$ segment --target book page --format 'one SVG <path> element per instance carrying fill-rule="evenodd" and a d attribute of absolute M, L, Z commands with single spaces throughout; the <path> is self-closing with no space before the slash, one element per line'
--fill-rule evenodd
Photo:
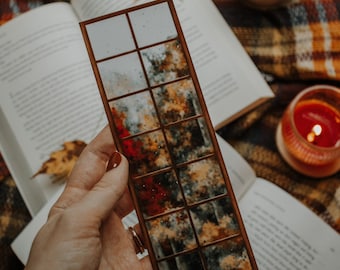
<path fill-rule="evenodd" d="M 1 134 L 1 150 L 27 206 L 33 215 L 59 187 L 42 175 L 33 180 L 30 178 L 47 158 L 51 152 L 60 149 L 63 142 L 78 139 L 89 141 L 107 122 L 81 34 L 77 18 L 69 4 L 63 3 L 56 3 L 40 7 L 18 17 L 1 27 L 0 32 L 1 63 L 0 84 L 3 90 L 0 94 L 1 100 L 1 129 L 6 131 Z M 271 97 L 272 93 L 229 28 L 211 0 L 203 0 L 197 3 L 190 0 L 175 0 L 193 58 L 212 121 L 216 128 L 226 119 L 235 117 L 245 107 L 262 95 Z M 82 8 L 85 14 L 90 15 L 89 11 L 106 12 L 149 1 L 137 0 L 123 1 L 103 0 L 93 8 L 93 1 L 73 1 L 78 11 Z M 220 81 L 229 77 L 233 79 L 231 84 Z M 254 88 L 249 92 L 249 85 L 258 86 L 259 92 Z M 244 72 L 251 78 L 251 82 L 244 79 Z M 202 16 L 212 18 L 210 20 L 201 20 Z M 202 25 L 203 21 L 209 22 Z"/>
<path fill-rule="evenodd" d="M 242 113 L 258 105 L 265 100 L 273 96 L 272 92 L 226 22 L 219 12 L 214 3 L 210 0 L 174 0 L 175 5 L 192 59 L 197 74 L 213 125 L 217 129 L 236 118 Z M 151 1 L 149 0 L 103 0 L 99 4 L 89 0 L 73 0 L 72 3 L 81 20 L 85 20 L 135 5 Z"/>
<path fill-rule="evenodd" d="M 338 269 L 339 265 L 340 243 L 340 235 L 310 210 L 286 192 L 268 181 L 259 178 L 252 186 L 239 203 L 240 209 L 259 269 L 264 270 L 282 270 L 286 269 L 295 270 L 331 270 Z"/>
<path fill-rule="evenodd" d="M 220 136 L 216 134 L 217 139 L 223 159 L 227 169 L 230 180 L 232 185 L 233 191 L 238 201 L 243 197 L 246 192 L 256 180 L 256 176 L 254 171 L 242 156 L 226 141 Z"/>
<path fill-rule="evenodd" d="M 45 175 L 40 175 L 33 179 L 31 177 L 49 157 L 52 151 L 60 150 L 65 141 L 80 140 L 87 142 L 92 139 L 107 122 L 97 87 L 80 31 L 77 18 L 69 4 L 60 3 L 42 6 L 26 13 L 7 23 L 0 28 L 0 93 L 1 115 L 0 120 L 1 136 L 0 141 L 2 153 L 8 165 L 20 192 L 31 214 L 35 215 L 61 184 L 55 184 Z"/>

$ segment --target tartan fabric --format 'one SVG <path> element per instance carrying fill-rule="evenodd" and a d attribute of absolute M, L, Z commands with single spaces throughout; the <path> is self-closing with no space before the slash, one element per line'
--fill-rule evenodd
<path fill-rule="evenodd" d="M 340 80 L 340 2 L 339 0 L 310 0 L 290 1 L 286 6 L 273 10 L 260 11 L 254 12 L 254 10 L 243 6 L 235 1 L 217 0 L 222 12 L 232 26 L 235 33 L 245 48 L 256 64 L 258 68 L 277 77 L 287 79 L 297 79 L 310 80 L 321 79 Z"/>
<path fill-rule="evenodd" d="M 1 181 L 5 179 L 6 177 L 10 176 L 10 173 L 2 156 L 0 152 L 0 184 L 1 182 Z"/>
<path fill-rule="evenodd" d="M 0 183 L 0 257 L 0 269 L 5 270 L 9 270 L 22 269 L 23 267 L 20 261 L 16 257 L 10 246 L 11 243 L 22 229 L 27 225 L 31 218 L 27 209 L 18 191 L 12 178 L 10 177 L 5 177 Z"/>
<path fill-rule="evenodd" d="M 275 142 L 275 131 L 282 114 L 288 103 L 297 93 L 307 86 L 318 83 L 325 83 L 340 86 L 340 0 L 293 0 L 287 5 L 277 9 L 261 11 L 242 6 L 238 0 L 214 0 L 226 20 L 256 65 L 260 70 L 273 76 L 274 80 L 270 85 L 277 96 L 273 99 L 267 102 L 218 131 L 251 165 L 258 176 L 269 180 L 287 191 L 313 211 L 321 218 L 340 233 L 340 172 L 333 176 L 322 179 L 314 179 L 303 176 L 293 170 L 286 164 L 278 153 Z M 22 269 L 22 266 L 9 247 L 10 243 L 30 219 L 28 212 L 0 155 L 0 194 L 1 210 L 0 219 L 1 223 L 0 244 L 0 269 Z M 18 14 L 41 4 L 54 1 L 17 0 L 15 1 L 5 0 L 0 3 L 0 23 L 4 23 Z"/>
<path fill-rule="evenodd" d="M 8 0 L 1 0 L 0 5 L 0 24 L 2 24 L 13 18 L 18 15 L 29 10 L 42 4 L 49 1 L 47 1 L 29 0 L 31 1 L 19 0 L 14 1 Z"/>

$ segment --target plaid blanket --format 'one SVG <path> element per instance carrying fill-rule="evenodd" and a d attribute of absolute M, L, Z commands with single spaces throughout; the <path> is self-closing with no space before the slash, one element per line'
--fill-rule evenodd
<path fill-rule="evenodd" d="M 226 20 L 260 71 L 266 73 L 276 97 L 228 125 L 218 131 L 252 166 L 259 177 L 265 178 L 283 188 L 313 211 L 326 222 L 340 233 L 340 172 L 333 176 L 317 180 L 306 177 L 293 170 L 286 164 L 278 153 L 275 142 L 275 131 L 283 111 L 291 99 L 306 86 L 319 83 L 326 83 L 340 87 L 340 0 L 293 0 L 288 4 L 280 8 L 268 10 L 258 10 L 242 6 L 238 0 L 214 0 Z M 19 269 L 23 268 L 9 247 L 10 243 L 27 223 L 31 218 L 0 155 L 0 220 L 1 224 L 0 237 L 0 269 Z M 2 0 L 0 4 L 0 23 L 4 23 L 19 14 L 37 6 L 51 1 L 25 0 Z"/>
<path fill-rule="evenodd" d="M 340 80 L 340 23 L 339 19 L 340 9 L 340 1 L 336 0 L 308 0 L 292 1 L 284 7 L 273 10 L 260 11 L 256 12 L 250 8 L 246 8 L 237 2 L 243 1 L 229 1 L 217 0 L 221 11 L 224 15 L 245 48 L 260 70 L 274 75 L 279 78 L 288 79 L 317 80 L 315 79 Z"/>

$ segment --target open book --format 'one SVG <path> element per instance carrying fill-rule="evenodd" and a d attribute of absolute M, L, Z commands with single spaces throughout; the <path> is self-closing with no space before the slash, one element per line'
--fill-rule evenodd
<path fill-rule="evenodd" d="M 46 176 L 40 175 L 34 179 L 29 179 L 49 157 L 50 153 L 59 149 L 65 141 L 80 140 L 89 142 L 107 123 L 102 104 L 80 30 L 79 21 L 87 19 L 149 1 L 143 0 L 73 0 L 72 4 L 62 3 L 55 3 L 42 6 L 17 17 L 0 28 L 0 105 L 0 149 L 22 196 L 31 214 L 35 216 L 43 206 L 61 187 Z M 176 7 L 213 124 L 216 129 L 274 95 L 211 0 L 175 0 Z"/>
<path fill-rule="evenodd" d="M 232 184 L 247 231 L 259 270 L 287 269 L 326 270 L 335 270 L 338 266 L 340 250 L 340 235 L 305 206 L 283 190 L 266 180 L 257 178 L 249 165 L 227 142 L 217 135 L 221 151 L 228 170 Z M 36 234 L 46 220 L 50 208 L 60 194 L 56 193 L 54 197 L 50 200 L 15 240 L 12 244 L 12 248 L 23 263 L 27 261 L 31 244 Z M 134 212 L 123 220 L 126 226 L 132 226 L 138 222 Z"/>

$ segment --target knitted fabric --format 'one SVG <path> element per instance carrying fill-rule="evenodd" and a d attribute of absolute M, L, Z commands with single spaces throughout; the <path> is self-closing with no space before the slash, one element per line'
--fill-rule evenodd
<path fill-rule="evenodd" d="M 310 80 L 321 79 L 340 80 L 340 74 L 340 1 L 322 0 L 301 0 L 299 1 L 292 1 L 285 6 L 275 9 L 263 11 L 257 11 L 253 9 L 242 6 L 234 1 L 215 1 L 218 2 L 222 12 L 232 27 L 235 33 L 260 70 L 274 75 L 279 78 L 290 79 L 297 79 Z"/>

